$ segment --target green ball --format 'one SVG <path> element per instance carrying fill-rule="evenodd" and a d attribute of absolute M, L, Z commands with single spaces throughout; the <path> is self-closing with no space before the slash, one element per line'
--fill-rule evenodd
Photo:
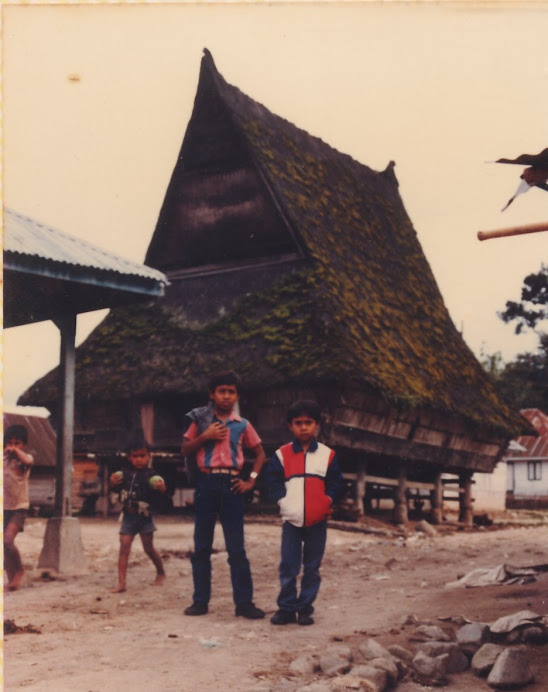
<path fill-rule="evenodd" d="M 154 487 L 157 481 L 162 481 L 163 483 L 163 479 L 162 477 L 158 475 L 153 475 L 149 480 L 149 486 L 150 484 L 151 488 L 155 488 Z"/>

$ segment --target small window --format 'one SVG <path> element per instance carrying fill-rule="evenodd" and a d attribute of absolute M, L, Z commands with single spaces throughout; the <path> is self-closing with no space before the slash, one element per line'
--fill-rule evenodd
<path fill-rule="evenodd" d="M 528 462 L 528 480 L 533 481 L 542 480 L 542 462 Z"/>

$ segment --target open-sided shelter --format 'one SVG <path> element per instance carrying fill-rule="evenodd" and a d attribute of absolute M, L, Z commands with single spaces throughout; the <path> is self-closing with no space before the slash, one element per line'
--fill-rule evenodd
<path fill-rule="evenodd" d="M 167 280 L 160 271 L 129 261 L 9 209 L 5 209 L 3 261 L 4 277 L 4 326 L 8 328 L 45 320 L 52 320 L 60 330 L 60 367 L 56 369 L 54 393 L 47 406 L 55 415 L 57 434 L 54 515 L 48 522 L 39 566 L 52 567 L 62 572 L 76 572 L 86 569 L 78 524 L 72 516 L 75 344 L 77 314 L 163 295 Z"/>
<path fill-rule="evenodd" d="M 337 450 L 348 478 L 356 480 L 358 509 L 371 488 L 382 487 L 395 493 L 397 521 L 405 520 L 409 490 L 430 490 L 435 521 L 441 519 L 442 472 L 454 473 L 460 479 L 463 517 L 471 519 L 470 482 L 473 472 L 491 472 L 510 438 L 520 432 L 524 422 L 498 399 L 491 382 L 453 324 L 399 194 L 393 161 L 381 172 L 375 171 L 276 115 L 225 81 L 205 50 L 194 107 L 145 261 L 165 273 L 170 283 L 164 299 L 153 304 L 115 308 L 78 350 L 77 421 L 92 445 L 132 424 L 141 424 L 157 449 L 178 454 L 183 413 L 205 398 L 208 378 L 213 372 L 229 367 L 238 370 L 246 386 L 241 408 L 255 423 L 268 449 L 288 439 L 283 412 L 294 398 L 316 397 L 324 412 L 323 439 Z M 53 372 L 26 391 L 23 402 L 50 406 L 56 396 Z"/>

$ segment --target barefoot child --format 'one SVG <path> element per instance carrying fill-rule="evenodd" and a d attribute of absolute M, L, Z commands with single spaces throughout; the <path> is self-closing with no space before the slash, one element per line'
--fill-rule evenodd
<path fill-rule="evenodd" d="M 28 441 L 28 431 L 23 425 L 13 425 L 6 428 L 4 435 L 4 467 L 3 471 L 4 489 L 4 568 L 7 573 L 8 580 L 7 589 L 13 591 L 20 587 L 24 574 L 20 552 L 15 545 L 15 540 L 19 532 L 23 530 L 29 507 L 28 485 L 29 481 L 30 469 L 34 462 L 32 455 L 23 450 Z"/>
<path fill-rule="evenodd" d="M 113 473 L 110 478 L 110 484 L 112 491 L 119 493 L 122 504 L 122 524 L 120 530 L 120 548 L 118 564 L 118 587 L 112 591 L 118 593 L 126 591 L 126 576 L 130 551 L 135 535 L 139 534 L 145 552 L 152 561 L 156 569 L 157 575 L 152 585 L 162 585 L 166 577 L 161 557 L 153 545 L 153 532 L 157 529 L 150 513 L 150 504 L 156 492 L 165 492 L 166 488 L 164 480 L 150 468 L 151 456 L 148 444 L 142 439 L 135 439 L 127 446 L 127 458 L 130 465 L 124 470 Z"/>
<path fill-rule="evenodd" d="M 269 495 L 279 504 L 282 522 L 281 558 L 279 572 L 281 586 L 277 602 L 279 610 L 270 618 L 273 625 L 284 625 L 297 622 L 301 625 L 313 625 L 313 604 L 319 591 L 321 579 L 320 568 L 326 544 L 327 518 L 331 513 L 333 504 L 343 488 L 343 479 L 333 450 L 316 440 L 320 424 L 320 408 L 316 402 L 304 400 L 296 402 L 289 407 L 287 414 L 287 424 L 295 440 L 277 449 L 267 468 L 266 479 Z M 297 593 L 297 579 L 302 565 L 303 571 L 299 593 Z"/>

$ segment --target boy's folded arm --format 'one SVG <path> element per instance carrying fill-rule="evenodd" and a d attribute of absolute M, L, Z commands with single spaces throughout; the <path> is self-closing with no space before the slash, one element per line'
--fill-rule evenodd
<path fill-rule="evenodd" d="M 272 501 L 277 502 L 286 495 L 285 476 L 283 468 L 276 454 L 274 454 L 271 458 L 266 467 L 265 478 L 268 496 Z"/>
<path fill-rule="evenodd" d="M 17 457 L 20 462 L 25 464 L 28 466 L 32 466 L 34 463 L 34 459 L 32 455 L 20 449 L 13 447 L 9 447 L 9 451 L 13 452 Z"/>
<path fill-rule="evenodd" d="M 182 444 L 181 449 L 182 454 L 185 455 L 192 454 L 200 448 L 206 443 L 209 438 L 207 430 L 202 433 L 191 439 L 185 437 Z"/>
<path fill-rule="evenodd" d="M 201 447 L 204 443 L 204 441 L 200 440 L 200 436 L 192 440 L 184 438 L 181 448 L 181 452 L 183 455 L 187 455 L 191 454 Z"/>
<path fill-rule="evenodd" d="M 336 502 L 343 491 L 344 487 L 344 480 L 340 468 L 337 457 L 335 456 L 328 468 L 325 479 L 325 493 L 331 498 L 332 502 Z"/>

